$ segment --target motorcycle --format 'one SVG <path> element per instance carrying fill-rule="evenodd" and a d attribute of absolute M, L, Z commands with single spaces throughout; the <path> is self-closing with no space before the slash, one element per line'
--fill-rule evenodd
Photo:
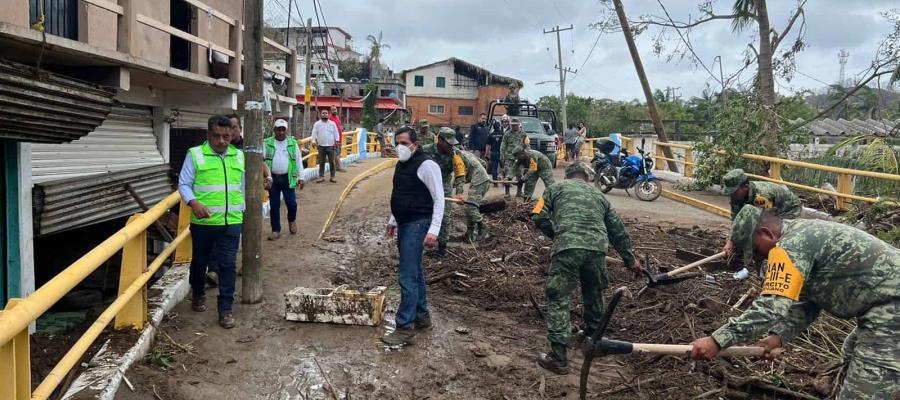
<path fill-rule="evenodd" d="M 644 149 L 646 139 L 642 138 L 640 147 L 637 155 L 629 155 L 623 148 L 619 154 L 614 154 L 618 145 L 611 141 L 601 142 L 592 160 L 592 166 L 595 172 L 595 185 L 602 193 L 609 193 L 613 188 L 624 189 L 628 194 L 628 190 L 633 188 L 637 198 L 643 201 L 652 201 L 659 197 L 662 189 L 657 177 L 651 172 L 654 164 L 653 159 L 646 156 Z"/>

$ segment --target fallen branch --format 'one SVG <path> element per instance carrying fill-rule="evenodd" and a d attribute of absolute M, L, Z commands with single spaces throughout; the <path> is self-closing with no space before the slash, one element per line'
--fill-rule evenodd
<path fill-rule="evenodd" d="M 443 273 L 428 279 L 426 282 L 429 285 L 436 283 L 451 277 L 457 277 L 468 278 L 468 275 L 461 273 L 456 270 Z"/>
<path fill-rule="evenodd" d="M 531 304 L 537 313 L 541 320 L 545 320 L 545 316 L 533 294 L 534 293 L 529 293 L 529 299 Z"/>

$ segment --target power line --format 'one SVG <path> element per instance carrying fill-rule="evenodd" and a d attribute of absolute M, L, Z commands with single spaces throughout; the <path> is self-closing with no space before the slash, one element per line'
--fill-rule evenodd
<path fill-rule="evenodd" d="M 583 66 L 584 67 L 591 57 L 603 33 L 604 32 L 599 32 L 597 37 L 591 48 L 591 49 L 585 59 L 581 65 L 577 70 L 582 70 Z M 574 80 L 579 76 L 577 74 L 576 76 L 571 79 Z"/>

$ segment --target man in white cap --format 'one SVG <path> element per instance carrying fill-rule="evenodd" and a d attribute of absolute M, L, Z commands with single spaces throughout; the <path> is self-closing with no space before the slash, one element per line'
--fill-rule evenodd
<path fill-rule="evenodd" d="M 287 217 L 290 234 L 297 234 L 296 218 L 297 208 L 295 188 L 303 188 L 303 181 L 301 175 L 302 168 L 301 153 L 296 139 L 292 136 L 287 134 L 288 124 L 285 119 L 277 119 L 274 124 L 275 136 L 264 139 L 265 157 L 265 162 L 272 174 L 272 180 L 269 192 L 271 211 L 270 217 L 272 232 L 268 240 L 275 240 L 280 237 L 281 227 L 280 215 L 282 194 L 288 213 Z"/>

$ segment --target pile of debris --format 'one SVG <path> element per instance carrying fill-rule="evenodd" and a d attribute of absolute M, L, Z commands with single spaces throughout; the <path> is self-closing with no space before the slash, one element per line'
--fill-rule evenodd
<path fill-rule="evenodd" d="M 704 363 L 668 356 L 632 355 L 620 360 L 634 371 L 637 380 L 592 388 L 593 393 L 618 393 L 633 398 L 636 390 L 650 398 L 692 398 L 699 395 L 747 398 L 760 394 L 777 394 L 779 398 L 810 398 L 833 395 L 835 376 L 839 370 L 840 344 L 852 328 L 852 323 L 825 317 L 811 328 L 809 333 L 795 341 L 779 362 L 754 359 L 733 359 Z M 475 308 L 511 313 L 511 319 L 542 327 L 544 289 L 552 242 L 541 234 L 531 222 L 531 206 L 527 204 L 510 204 L 507 210 L 489 217 L 491 237 L 478 244 L 464 243 L 452 246 L 448 258 L 441 260 L 425 259 L 431 288 L 463 295 Z M 686 343 L 709 334 L 748 307 L 758 292 L 760 281 L 755 275 L 743 280 L 734 279 L 732 271 L 707 272 L 704 276 L 673 285 L 648 288 L 646 278 L 640 277 L 614 263 L 608 266 L 611 287 L 626 286 L 635 297 L 620 303 L 607 332 L 610 338 L 634 342 L 675 344 Z M 655 272 L 664 272 L 687 262 L 676 258 L 676 248 L 702 253 L 721 248 L 726 231 L 641 224 L 637 220 L 625 218 L 625 222 L 639 258 Z M 581 303 L 577 299 L 572 309 L 573 327 L 581 324 Z"/>

